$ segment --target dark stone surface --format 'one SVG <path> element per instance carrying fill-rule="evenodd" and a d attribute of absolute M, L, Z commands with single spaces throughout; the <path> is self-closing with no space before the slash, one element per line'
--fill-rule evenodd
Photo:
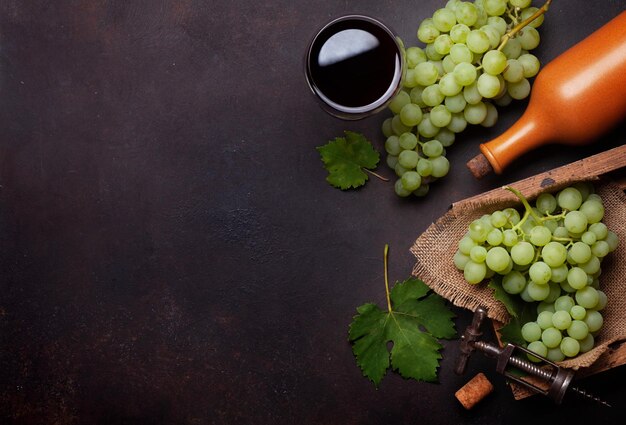
<path fill-rule="evenodd" d="M 617 406 L 611 411 L 569 399 L 561 409 L 538 397 L 516 403 L 490 360 L 475 357 L 466 376 L 456 377 L 452 371 L 459 341 L 446 342 L 439 384 L 416 383 L 388 374 L 377 391 L 360 373 L 347 342 L 347 326 L 358 305 L 368 301 L 383 303 L 382 247 L 391 245 L 390 276 L 395 281 L 409 276 L 413 263 L 408 247 L 452 202 L 621 144 L 624 125 L 586 147 L 545 147 L 528 154 L 502 175 L 474 181 L 464 164 L 478 152 L 478 144 L 500 133 L 522 114 L 524 101 L 503 110 L 495 128 L 467 130 L 449 152 L 452 169 L 425 200 L 398 200 L 390 184 L 372 181 L 360 190 L 342 193 L 328 185 L 315 147 L 349 129 L 364 132 L 381 148 L 381 115 L 351 124 L 323 114 L 310 95 L 303 79 L 302 62 L 305 45 L 317 28 L 331 18 L 346 13 L 367 13 L 387 22 L 411 45 L 418 24 L 445 1 L 263 2 L 187 0 L 92 0 L 80 1 L 5 0 L 0 3 L 0 423 L 5 424 L 352 424 L 449 423 L 498 424 L 607 420 L 624 411 L 624 367 L 584 380 L 584 385 Z M 623 10 L 625 1 L 581 1 L 555 2 L 541 32 L 543 41 L 538 53 L 545 63 Z M 462 410 L 452 393 L 482 369 L 497 387 L 494 394 L 470 413 Z M 469 312 L 457 310 L 459 330 L 469 322 Z"/>

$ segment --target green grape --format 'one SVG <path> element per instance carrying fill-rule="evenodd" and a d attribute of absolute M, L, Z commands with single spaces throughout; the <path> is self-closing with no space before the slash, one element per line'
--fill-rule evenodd
<path fill-rule="evenodd" d="M 556 210 L 557 206 L 557 200 L 552 194 L 548 193 L 542 193 L 537 197 L 536 204 L 536 208 L 543 214 L 547 214 L 545 213 L 551 214 Z"/>
<path fill-rule="evenodd" d="M 424 103 L 428 106 L 433 107 L 441 104 L 445 96 L 441 92 L 439 84 L 432 84 L 424 89 L 422 93 L 422 99 Z"/>
<path fill-rule="evenodd" d="M 544 262 L 549 265 L 553 269 L 561 265 L 566 261 L 567 255 L 567 249 L 560 243 L 552 241 L 548 243 L 542 248 L 541 252 L 541 256 Z"/>
<path fill-rule="evenodd" d="M 569 238 L 569 234 L 568 230 L 564 227 L 562 226 L 558 226 L 553 232 L 553 236 L 556 238 L 561 238 L 561 239 L 565 238 Z"/>
<path fill-rule="evenodd" d="M 412 169 L 416 168 L 419 156 L 418 153 L 412 150 L 403 150 L 398 157 L 398 161 L 400 165 L 406 169 Z"/>
<path fill-rule="evenodd" d="M 590 333 L 597 332 L 602 327 L 603 323 L 603 318 L 602 314 L 595 310 L 588 310 L 586 315 L 584 321 L 587 325 Z"/>
<path fill-rule="evenodd" d="M 589 333 L 587 324 L 583 321 L 579 320 L 573 320 L 570 325 L 567 329 L 567 334 L 571 337 L 577 340 L 581 340 L 585 338 Z"/>
<path fill-rule="evenodd" d="M 468 234 L 470 238 L 474 241 L 478 243 L 482 243 L 486 241 L 487 236 L 490 230 L 482 220 L 476 218 L 469 226 L 469 230 Z"/>
<path fill-rule="evenodd" d="M 448 174 L 449 168 L 449 162 L 445 156 L 440 156 L 435 158 L 431 158 L 430 160 L 432 164 L 432 171 L 431 175 L 434 177 L 439 178 L 443 177 Z"/>
<path fill-rule="evenodd" d="M 522 48 L 521 49 L 521 44 L 517 38 L 509 39 L 501 51 L 505 54 L 507 58 L 512 59 L 517 59 L 520 57 Z"/>
<path fill-rule="evenodd" d="M 509 2 L 513 7 L 517 7 L 521 9 L 525 9 L 526 8 L 531 4 L 532 0 L 509 0 Z"/>
<path fill-rule="evenodd" d="M 395 182 L 394 186 L 395 194 L 401 197 L 406 197 L 408 196 L 412 193 L 404 188 L 400 179 L 399 179 Z"/>
<path fill-rule="evenodd" d="M 605 239 L 608 233 L 608 229 L 606 225 L 601 222 L 597 222 L 599 223 L 594 223 L 590 225 L 588 230 L 592 232 L 596 235 L 596 240 L 601 240 Z"/>
<path fill-rule="evenodd" d="M 534 248 L 530 243 L 525 241 L 521 241 L 512 247 L 511 252 L 511 258 L 515 264 L 522 265 L 522 266 L 529 265 L 533 260 L 535 256 L 535 252 Z"/>
<path fill-rule="evenodd" d="M 552 309 L 554 309 L 553 304 L 556 299 L 560 296 L 561 296 L 561 288 L 559 284 L 553 281 L 552 281 L 548 283 L 548 284 L 550 292 L 546 299 L 544 300 L 546 303 L 550 303 Z"/>
<path fill-rule="evenodd" d="M 431 110 L 430 115 L 430 119 L 433 124 L 438 127 L 443 127 L 447 126 L 450 122 L 451 118 L 451 114 L 449 110 L 443 105 L 437 105 Z M 437 155 L 428 155 L 431 156 L 439 156 Z"/>
<path fill-rule="evenodd" d="M 402 175 L 401 179 L 402 187 L 408 191 L 413 191 L 417 189 L 421 184 L 421 176 L 415 171 L 408 171 Z"/>
<path fill-rule="evenodd" d="M 469 255 L 472 248 L 477 245 L 477 243 L 470 232 L 467 236 L 465 236 L 459 241 L 458 248 L 460 252 L 466 255 Z M 474 237 L 479 236 L 482 228 L 475 227 L 474 232 L 475 230 Z"/>
<path fill-rule="evenodd" d="M 389 104 L 389 108 L 394 114 L 398 114 L 402 108 L 411 101 L 409 94 L 405 91 L 401 91 L 392 98 Z"/>
<path fill-rule="evenodd" d="M 538 11 L 538 8 L 534 7 L 529 7 L 525 9 L 524 9 L 521 14 L 521 20 L 523 21 L 531 17 L 534 13 Z M 531 27 L 536 28 L 540 26 L 543 22 L 544 20 L 544 15 L 540 15 L 528 24 Z"/>
<path fill-rule="evenodd" d="M 442 60 L 444 55 L 439 54 L 435 49 L 433 43 L 426 45 L 425 50 L 426 55 L 429 60 L 434 62 Z M 439 73 L 439 77 L 441 75 L 440 71 Z"/>
<path fill-rule="evenodd" d="M 453 257 L 453 262 L 456 268 L 462 271 L 464 270 L 466 263 L 470 260 L 469 256 L 464 254 L 457 250 Z"/>
<path fill-rule="evenodd" d="M 502 244 L 503 239 L 503 235 L 501 230 L 497 229 L 492 229 L 489 233 L 487 237 L 487 243 L 488 243 L 492 246 L 497 246 L 501 244 Z"/>
<path fill-rule="evenodd" d="M 491 49 L 495 49 L 500 43 L 501 35 L 498 30 L 498 29 L 489 25 L 485 25 L 480 28 L 480 29 L 486 33 L 490 41 L 490 47 Z M 484 60 L 484 55 L 483 57 L 483 62 Z M 505 61 L 506 63 L 506 59 L 505 57 Z"/>
<path fill-rule="evenodd" d="M 429 191 L 430 187 L 428 184 L 422 184 L 419 188 L 414 191 L 413 192 L 414 195 L 418 197 L 423 197 L 427 195 Z"/>
<path fill-rule="evenodd" d="M 566 292 L 567 293 L 572 293 L 576 292 L 576 289 L 572 288 L 567 281 L 567 280 L 564 281 L 559 283 L 559 284 L 561 287 L 562 291 Z"/>
<path fill-rule="evenodd" d="M 434 12 L 432 20 L 436 28 L 441 32 L 449 32 L 456 23 L 456 19 L 455 14 L 452 10 L 445 8 L 441 8 Z"/>
<path fill-rule="evenodd" d="M 513 230 L 509 229 L 503 231 L 503 244 L 508 247 L 511 247 L 518 243 L 518 237 L 517 233 Z"/>
<path fill-rule="evenodd" d="M 528 343 L 540 340 L 542 336 L 542 330 L 539 325 L 535 322 L 527 322 L 522 326 L 521 331 L 522 336 Z"/>
<path fill-rule="evenodd" d="M 563 295 L 555 300 L 555 304 L 554 302 L 556 312 L 557 311 L 564 311 L 569 312 L 571 309 L 575 304 L 575 302 L 573 298 L 567 295 Z"/>
<path fill-rule="evenodd" d="M 407 126 L 402 123 L 399 115 L 395 115 L 392 119 L 392 123 L 391 126 L 394 134 L 399 136 L 400 135 L 411 130 L 411 128 Z"/>
<path fill-rule="evenodd" d="M 417 145 L 418 141 L 416 135 L 412 133 L 408 132 L 407 133 L 403 133 L 398 139 L 399 139 L 399 145 L 402 150 L 413 150 Z"/>
<path fill-rule="evenodd" d="M 467 282 L 471 284 L 476 284 L 480 282 L 485 278 L 486 272 L 486 267 L 485 263 L 476 263 L 470 259 L 466 264 L 464 270 L 464 277 Z"/>
<path fill-rule="evenodd" d="M 578 233 L 582 234 L 587 228 L 588 223 L 587 218 L 583 212 L 577 211 L 570 211 L 565 215 L 564 224 L 565 228 L 571 233 L 578 234 Z"/>
<path fill-rule="evenodd" d="M 468 26 L 472 26 L 476 24 L 479 15 L 477 7 L 473 4 L 469 2 L 462 2 L 458 4 L 455 10 L 455 14 L 456 20 L 460 23 Z"/>
<path fill-rule="evenodd" d="M 537 75 L 539 71 L 540 67 L 540 63 L 537 57 L 531 54 L 523 54 L 517 58 L 519 62 L 523 68 L 523 73 L 525 78 L 531 78 Z"/>
<path fill-rule="evenodd" d="M 550 289 L 549 285 L 543 284 L 538 284 L 531 280 L 527 286 L 528 290 L 528 294 L 532 300 L 536 301 L 540 301 L 544 300 L 548 297 L 550 293 Z"/>
<path fill-rule="evenodd" d="M 561 347 L 558 347 L 554 348 L 548 349 L 546 357 L 549 360 L 553 362 L 559 362 L 564 360 L 565 356 L 562 352 L 560 348 Z"/>
<path fill-rule="evenodd" d="M 467 126 L 467 122 L 464 117 L 464 113 L 454 113 L 453 112 L 452 117 L 450 122 L 446 128 L 451 131 L 455 133 L 459 133 L 463 131 L 466 127 Z"/>
<path fill-rule="evenodd" d="M 453 96 L 459 94 L 463 88 L 457 81 L 454 73 L 450 73 L 445 75 L 440 79 L 439 84 L 440 90 L 443 95 L 448 96 Z"/>
<path fill-rule="evenodd" d="M 477 245 L 472 248 L 470 252 L 470 256 L 471 260 L 477 263 L 480 263 L 485 262 L 487 254 L 487 250 L 485 247 Z"/>
<path fill-rule="evenodd" d="M 462 0 L 448 0 L 445 7 L 455 12 Z"/>
<path fill-rule="evenodd" d="M 422 98 L 422 94 L 424 87 L 420 86 L 415 86 L 417 87 L 412 88 L 409 94 L 410 94 L 410 99 L 413 104 L 415 104 L 421 108 L 427 107 L 425 106 L 427 105 L 423 103 Z"/>
<path fill-rule="evenodd" d="M 455 139 L 455 133 L 446 128 L 441 128 L 437 134 L 437 138 L 441 143 L 444 148 L 450 146 L 454 143 Z"/>
<path fill-rule="evenodd" d="M 444 103 L 447 109 L 452 113 L 458 113 L 463 111 L 467 103 L 464 98 L 462 93 L 459 93 L 453 96 L 449 96 L 445 98 Z"/>
<path fill-rule="evenodd" d="M 584 232 L 582 236 L 581 237 L 581 242 L 582 242 L 587 245 L 592 246 L 597 241 L 597 237 L 596 234 L 591 231 L 587 230 L 589 231 Z M 607 248 L 608 250 L 608 246 L 607 244 Z"/>
<path fill-rule="evenodd" d="M 475 104 L 471 104 L 467 105 L 464 111 L 464 117 L 468 123 L 473 124 L 479 124 L 485 119 L 487 114 L 487 110 L 486 106 L 483 102 L 479 102 Z"/>
<path fill-rule="evenodd" d="M 548 351 L 547 347 L 540 341 L 535 341 L 528 344 L 527 349 L 533 352 L 542 357 L 546 356 Z M 542 361 L 538 358 L 529 354 L 528 357 L 529 360 L 534 362 L 538 362 Z"/>
<path fill-rule="evenodd" d="M 554 313 L 552 317 L 552 323 L 554 327 L 560 330 L 564 330 L 568 328 L 572 321 L 569 311 L 559 310 L 557 309 Z"/>
<path fill-rule="evenodd" d="M 417 171 L 422 177 L 426 177 L 431 175 L 432 171 L 432 164 L 428 159 L 420 158 L 417 165 Z"/>
<path fill-rule="evenodd" d="M 568 187 L 559 192 L 557 196 L 557 201 L 559 206 L 564 209 L 569 210 L 577 210 L 581 206 L 582 202 L 582 194 L 576 189 L 572 187 Z"/>
<path fill-rule="evenodd" d="M 485 98 L 492 98 L 496 96 L 500 91 L 500 80 L 495 76 L 487 73 L 483 73 L 478 77 L 477 82 L 477 87 L 479 94 Z"/>
<path fill-rule="evenodd" d="M 547 227 L 540 225 L 533 227 L 530 232 L 530 241 L 534 246 L 542 247 L 546 245 L 550 242 L 552 235 L 551 231 Z"/>
<path fill-rule="evenodd" d="M 466 39 L 466 45 L 472 52 L 480 54 L 486 52 L 491 46 L 490 40 L 488 35 L 484 31 L 480 30 L 471 30 Z"/>
<path fill-rule="evenodd" d="M 398 136 L 392 135 L 387 138 L 385 142 L 385 149 L 388 154 L 396 156 L 402 151 L 402 148 L 400 147 L 399 140 Z"/>
<path fill-rule="evenodd" d="M 486 52 L 482 60 L 483 69 L 488 73 L 492 75 L 497 75 L 503 72 L 507 65 L 507 59 L 505 55 L 501 51 L 495 50 L 491 50 Z"/>
<path fill-rule="evenodd" d="M 422 42 L 426 44 L 434 42 L 434 41 L 440 34 L 439 30 L 435 26 L 432 18 L 428 18 L 423 21 L 418 28 L 417 34 L 417 38 Z"/>
<path fill-rule="evenodd" d="M 595 343 L 594 338 L 591 333 L 588 333 L 588 334 L 583 340 L 579 341 L 580 351 L 580 353 L 584 353 L 589 351 L 594 348 Z"/>
<path fill-rule="evenodd" d="M 577 304 L 587 309 L 591 309 L 596 307 L 599 301 L 599 297 L 598 292 L 594 287 L 586 286 L 576 291 L 575 297 Z"/>
<path fill-rule="evenodd" d="M 393 131 L 391 125 L 392 118 L 388 118 L 383 121 L 382 128 L 382 132 L 385 138 L 387 138 L 393 135 Z"/>
<path fill-rule="evenodd" d="M 456 64 L 452 59 L 450 55 L 446 55 L 443 59 L 442 61 L 442 65 L 443 69 L 446 74 L 453 72 L 454 68 L 455 68 Z"/>
<path fill-rule="evenodd" d="M 554 308 L 553 303 L 550 302 L 546 299 L 538 303 L 537 306 L 536 311 L 537 309 L 537 314 L 539 314 L 544 311 L 548 311 L 554 313 Z"/>
<path fill-rule="evenodd" d="M 467 35 L 470 31 L 470 29 L 466 24 L 458 23 L 451 28 L 450 33 L 451 38 L 454 43 L 465 43 L 466 41 Z"/>
<path fill-rule="evenodd" d="M 430 119 L 430 113 L 425 113 L 422 120 L 418 126 L 418 134 L 426 138 L 431 138 L 436 136 L 439 131 L 439 127 L 435 126 Z"/>
<path fill-rule="evenodd" d="M 450 35 L 446 34 L 440 34 L 435 40 L 433 44 L 435 51 L 441 55 L 447 55 L 449 52 L 451 47 L 454 43 Z"/>
<path fill-rule="evenodd" d="M 540 328 L 544 330 L 548 328 L 553 326 L 552 321 L 552 319 L 554 312 L 547 310 L 540 312 L 537 317 L 537 323 L 540 327 Z"/>
<path fill-rule="evenodd" d="M 587 262 L 579 264 L 577 265 L 581 268 L 589 275 L 592 275 L 596 273 L 600 270 L 600 266 L 601 266 L 599 258 L 593 255 L 592 255 L 591 259 Z"/>
<path fill-rule="evenodd" d="M 400 118 L 402 123 L 408 127 L 412 127 L 416 125 L 421 121 L 422 117 L 422 112 L 421 108 L 417 105 L 412 103 L 408 103 L 404 106 L 403 106 L 400 112 Z"/>
<path fill-rule="evenodd" d="M 506 214 L 502 211 L 494 211 L 496 212 L 492 213 L 490 219 L 492 226 L 500 228 L 500 227 L 504 227 L 507 223 L 508 218 Z"/>
<path fill-rule="evenodd" d="M 589 195 L 593 194 L 594 192 L 594 188 L 591 182 L 582 181 L 584 182 L 577 182 L 572 185 L 572 187 L 576 188 L 580 192 L 582 196 L 583 202 L 588 199 Z M 596 199 L 600 202 L 602 202 L 602 200 L 600 199 Z"/>
<path fill-rule="evenodd" d="M 605 239 L 604 240 L 608 243 L 609 247 L 609 251 L 612 252 L 617 248 L 619 241 L 618 237 L 614 232 L 609 230 Z"/>
<path fill-rule="evenodd" d="M 501 17 L 499 16 L 490 16 L 487 21 L 488 25 L 489 25 L 493 27 L 497 30 L 500 36 L 504 35 L 507 31 L 507 24 L 505 20 Z"/>
<path fill-rule="evenodd" d="M 520 81 L 515 83 L 509 82 L 507 86 L 507 92 L 513 99 L 520 100 L 526 98 L 530 93 L 531 86 L 528 80 L 525 78 Z"/>
<path fill-rule="evenodd" d="M 604 207 L 601 202 L 591 199 L 593 200 L 588 200 L 582 203 L 580 207 L 580 211 L 587 217 L 588 223 L 592 224 L 600 222 L 604 216 Z"/>
<path fill-rule="evenodd" d="M 510 294 L 518 294 L 522 292 L 526 286 L 527 282 L 523 274 L 518 271 L 511 271 L 504 275 L 502 279 L 502 286 L 505 291 Z"/>
<path fill-rule="evenodd" d="M 540 36 L 538 31 L 534 28 L 530 26 L 526 26 L 518 35 L 518 38 L 520 42 L 522 49 L 526 50 L 530 50 L 535 49 L 539 45 L 540 41 Z"/>
<path fill-rule="evenodd" d="M 435 83 L 439 77 L 439 73 L 437 67 L 431 62 L 427 61 L 418 64 L 415 68 L 415 80 L 419 85 L 424 86 L 429 86 Z"/>
<path fill-rule="evenodd" d="M 546 263 L 542 261 L 538 261 L 533 263 L 529 269 L 529 276 L 531 280 L 538 284 L 543 285 L 547 284 L 551 277 L 552 272 L 550 267 Z"/>
<path fill-rule="evenodd" d="M 472 63 L 474 58 L 473 54 L 465 44 L 458 43 L 451 47 L 449 55 L 456 64 L 465 63 Z"/>
<path fill-rule="evenodd" d="M 575 339 L 570 337 L 564 337 L 560 344 L 560 349 L 565 356 L 569 357 L 573 357 L 578 354 L 580 350 L 580 346 L 579 341 Z"/>
<path fill-rule="evenodd" d="M 417 64 L 427 61 L 426 53 L 421 48 L 417 47 L 410 47 L 406 49 L 406 56 L 407 66 L 414 69 Z"/>
<path fill-rule="evenodd" d="M 476 82 L 474 82 L 463 89 L 463 94 L 466 101 L 468 105 L 472 105 L 477 104 L 482 100 L 482 95 L 478 91 Z"/>
<path fill-rule="evenodd" d="M 571 307 L 570 312 L 572 319 L 577 320 L 583 320 L 586 315 L 586 309 L 583 307 L 579 305 L 575 305 Z"/>
<path fill-rule="evenodd" d="M 567 283 L 573 288 L 577 290 L 584 288 L 587 284 L 587 279 L 588 275 L 584 271 L 584 270 L 578 267 L 572 267 L 568 273 L 567 279 Z"/>
<path fill-rule="evenodd" d="M 500 247 L 493 247 L 488 251 L 486 259 L 486 263 L 488 267 L 492 270 L 496 272 L 502 272 L 509 266 L 510 258 L 509 254 L 504 248 Z"/>
<path fill-rule="evenodd" d="M 562 265 L 556 267 L 552 267 L 552 273 L 551 280 L 556 283 L 558 283 L 565 282 L 567 278 L 568 272 L 569 270 L 566 264 L 560 264 Z M 545 257 L 544 260 L 545 262 Z"/>
<path fill-rule="evenodd" d="M 554 348 L 560 345 L 562 339 L 562 335 L 560 330 L 559 330 L 554 327 L 550 327 L 542 331 L 541 340 L 547 348 Z"/>
<path fill-rule="evenodd" d="M 598 298 L 599 296 L 598 302 L 594 308 L 594 309 L 598 310 L 602 310 L 606 307 L 608 300 L 607 301 L 607 296 L 603 291 L 597 290 Z"/>
<path fill-rule="evenodd" d="M 443 151 L 443 146 L 438 140 L 434 139 L 426 142 L 422 145 L 422 150 L 424 154 L 430 158 L 437 157 L 441 155 Z"/>
<path fill-rule="evenodd" d="M 405 73 L 405 76 L 403 82 L 404 88 L 412 88 L 417 86 L 418 84 L 415 78 L 416 73 L 414 69 L 408 68 Z"/>
<path fill-rule="evenodd" d="M 503 14 L 506 10 L 507 6 L 507 0 L 485 0 L 483 4 L 484 9 L 486 13 L 490 16 L 499 16 Z"/>
<path fill-rule="evenodd" d="M 481 123 L 480 125 L 484 127 L 491 127 L 496 124 L 496 123 L 498 119 L 498 112 L 494 105 L 490 103 L 486 102 L 485 104 L 487 109 L 487 114 L 485 118 Z"/>
<path fill-rule="evenodd" d="M 569 249 L 569 253 L 572 259 L 577 263 L 585 263 L 591 259 L 592 250 L 588 244 L 579 241 L 574 243 Z"/>
<path fill-rule="evenodd" d="M 497 97 L 494 99 L 494 103 L 498 106 L 503 107 L 508 106 L 512 101 L 513 100 L 511 96 L 506 92 L 501 96 Z M 505 86 L 504 84 L 505 88 L 506 90 L 506 84 Z"/>
<path fill-rule="evenodd" d="M 386 160 L 387 166 L 393 169 L 395 167 L 398 162 L 398 157 L 395 155 L 387 155 Z"/>
<path fill-rule="evenodd" d="M 476 67 L 470 63 L 464 62 L 456 64 L 453 74 L 455 80 L 459 85 L 464 86 L 468 86 L 473 83 L 476 79 L 477 73 Z"/>

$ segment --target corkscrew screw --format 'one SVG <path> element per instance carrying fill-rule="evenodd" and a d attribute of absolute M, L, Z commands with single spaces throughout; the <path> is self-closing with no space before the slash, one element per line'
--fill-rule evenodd
<path fill-rule="evenodd" d="M 472 323 L 466 329 L 461 338 L 460 355 L 455 368 L 455 373 L 460 375 L 464 373 L 470 356 L 476 350 L 480 351 L 488 357 L 497 359 L 496 370 L 510 380 L 534 392 L 549 397 L 557 404 L 561 403 L 568 389 L 573 392 L 608 407 L 612 407 L 608 403 L 590 394 L 586 391 L 570 385 L 575 373 L 573 370 L 561 367 L 547 359 L 523 347 L 513 344 L 507 344 L 502 347 L 478 339 L 483 335 L 480 329 L 487 315 L 487 310 L 480 306 L 474 313 Z M 539 386 L 521 378 L 517 370 L 537 378 L 546 385 Z M 541 360 L 536 364 L 516 355 L 516 351 L 520 351 L 525 354 L 529 354 Z"/>

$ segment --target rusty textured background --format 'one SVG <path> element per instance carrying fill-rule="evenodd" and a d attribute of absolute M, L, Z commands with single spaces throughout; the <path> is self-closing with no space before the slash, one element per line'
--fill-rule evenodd
<path fill-rule="evenodd" d="M 415 383 L 389 374 L 377 391 L 359 372 L 347 341 L 347 326 L 358 305 L 368 301 L 383 302 L 382 246 L 391 244 L 390 278 L 401 280 L 409 275 L 413 262 L 408 250 L 414 239 L 454 201 L 621 144 L 624 125 L 586 147 L 545 147 L 525 156 L 502 176 L 473 181 L 463 164 L 477 153 L 478 144 L 502 132 L 523 112 L 524 101 L 503 110 L 496 128 L 467 130 L 449 152 L 453 170 L 423 202 L 398 200 L 389 184 L 371 180 L 362 190 L 343 193 L 328 186 L 315 148 L 347 129 L 364 132 L 381 148 L 380 116 L 349 124 L 323 114 L 307 91 L 302 72 L 303 49 L 317 28 L 331 18 L 349 12 L 368 13 L 388 23 L 411 45 L 417 25 L 445 1 L 250 2 L 215 0 L 57 0 L 0 0 L 0 424 L 447 424 L 451 423 L 500 424 L 608 419 L 624 412 L 624 367 L 583 381 L 585 386 L 618 406 L 610 412 L 594 405 L 569 399 L 560 410 L 539 397 L 516 403 L 490 361 L 476 356 L 464 378 L 451 373 L 458 342 L 446 342 L 439 384 Z M 626 8 L 625 1 L 555 1 L 542 29 L 541 59 L 546 62 Z M 496 392 L 474 410 L 466 413 L 453 398 L 453 392 L 478 371 L 484 369 L 496 387 Z M 469 322 L 468 312 L 458 311 L 457 327 L 462 328 Z"/>

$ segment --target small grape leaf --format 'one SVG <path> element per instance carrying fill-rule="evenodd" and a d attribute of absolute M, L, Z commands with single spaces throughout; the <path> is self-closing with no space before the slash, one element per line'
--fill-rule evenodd
<path fill-rule="evenodd" d="M 349 131 L 345 131 L 345 137 L 338 137 L 324 145 L 316 148 L 320 154 L 322 160 L 329 174 L 325 179 L 334 187 L 345 190 L 362 186 L 368 180 L 368 176 L 362 169 L 367 169 L 371 170 L 375 169 L 380 159 L 380 155 L 366 138 L 362 134 Z"/>
<path fill-rule="evenodd" d="M 528 322 L 536 319 L 536 307 L 535 303 L 526 303 L 517 317 L 512 317 L 508 323 L 498 330 L 498 331 L 503 342 L 513 343 L 519 345 L 524 346 L 528 343 L 524 339 L 521 333 L 521 329 L 524 324 Z"/>
<path fill-rule="evenodd" d="M 441 356 L 440 351 L 442 347 L 436 338 L 452 338 L 456 336 L 453 319 L 455 315 L 445 306 L 445 300 L 433 292 L 419 279 L 412 278 L 396 283 L 390 294 L 391 310 L 384 311 L 374 304 L 365 304 L 357 309 L 358 315 L 354 317 L 349 329 L 349 337 L 357 363 L 365 376 L 378 386 L 390 365 L 405 378 L 411 378 L 422 381 L 433 382 L 437 380 L 437 370 Z M 388 341 L 394 343 L 390 353 L 387 347 Z"/>

